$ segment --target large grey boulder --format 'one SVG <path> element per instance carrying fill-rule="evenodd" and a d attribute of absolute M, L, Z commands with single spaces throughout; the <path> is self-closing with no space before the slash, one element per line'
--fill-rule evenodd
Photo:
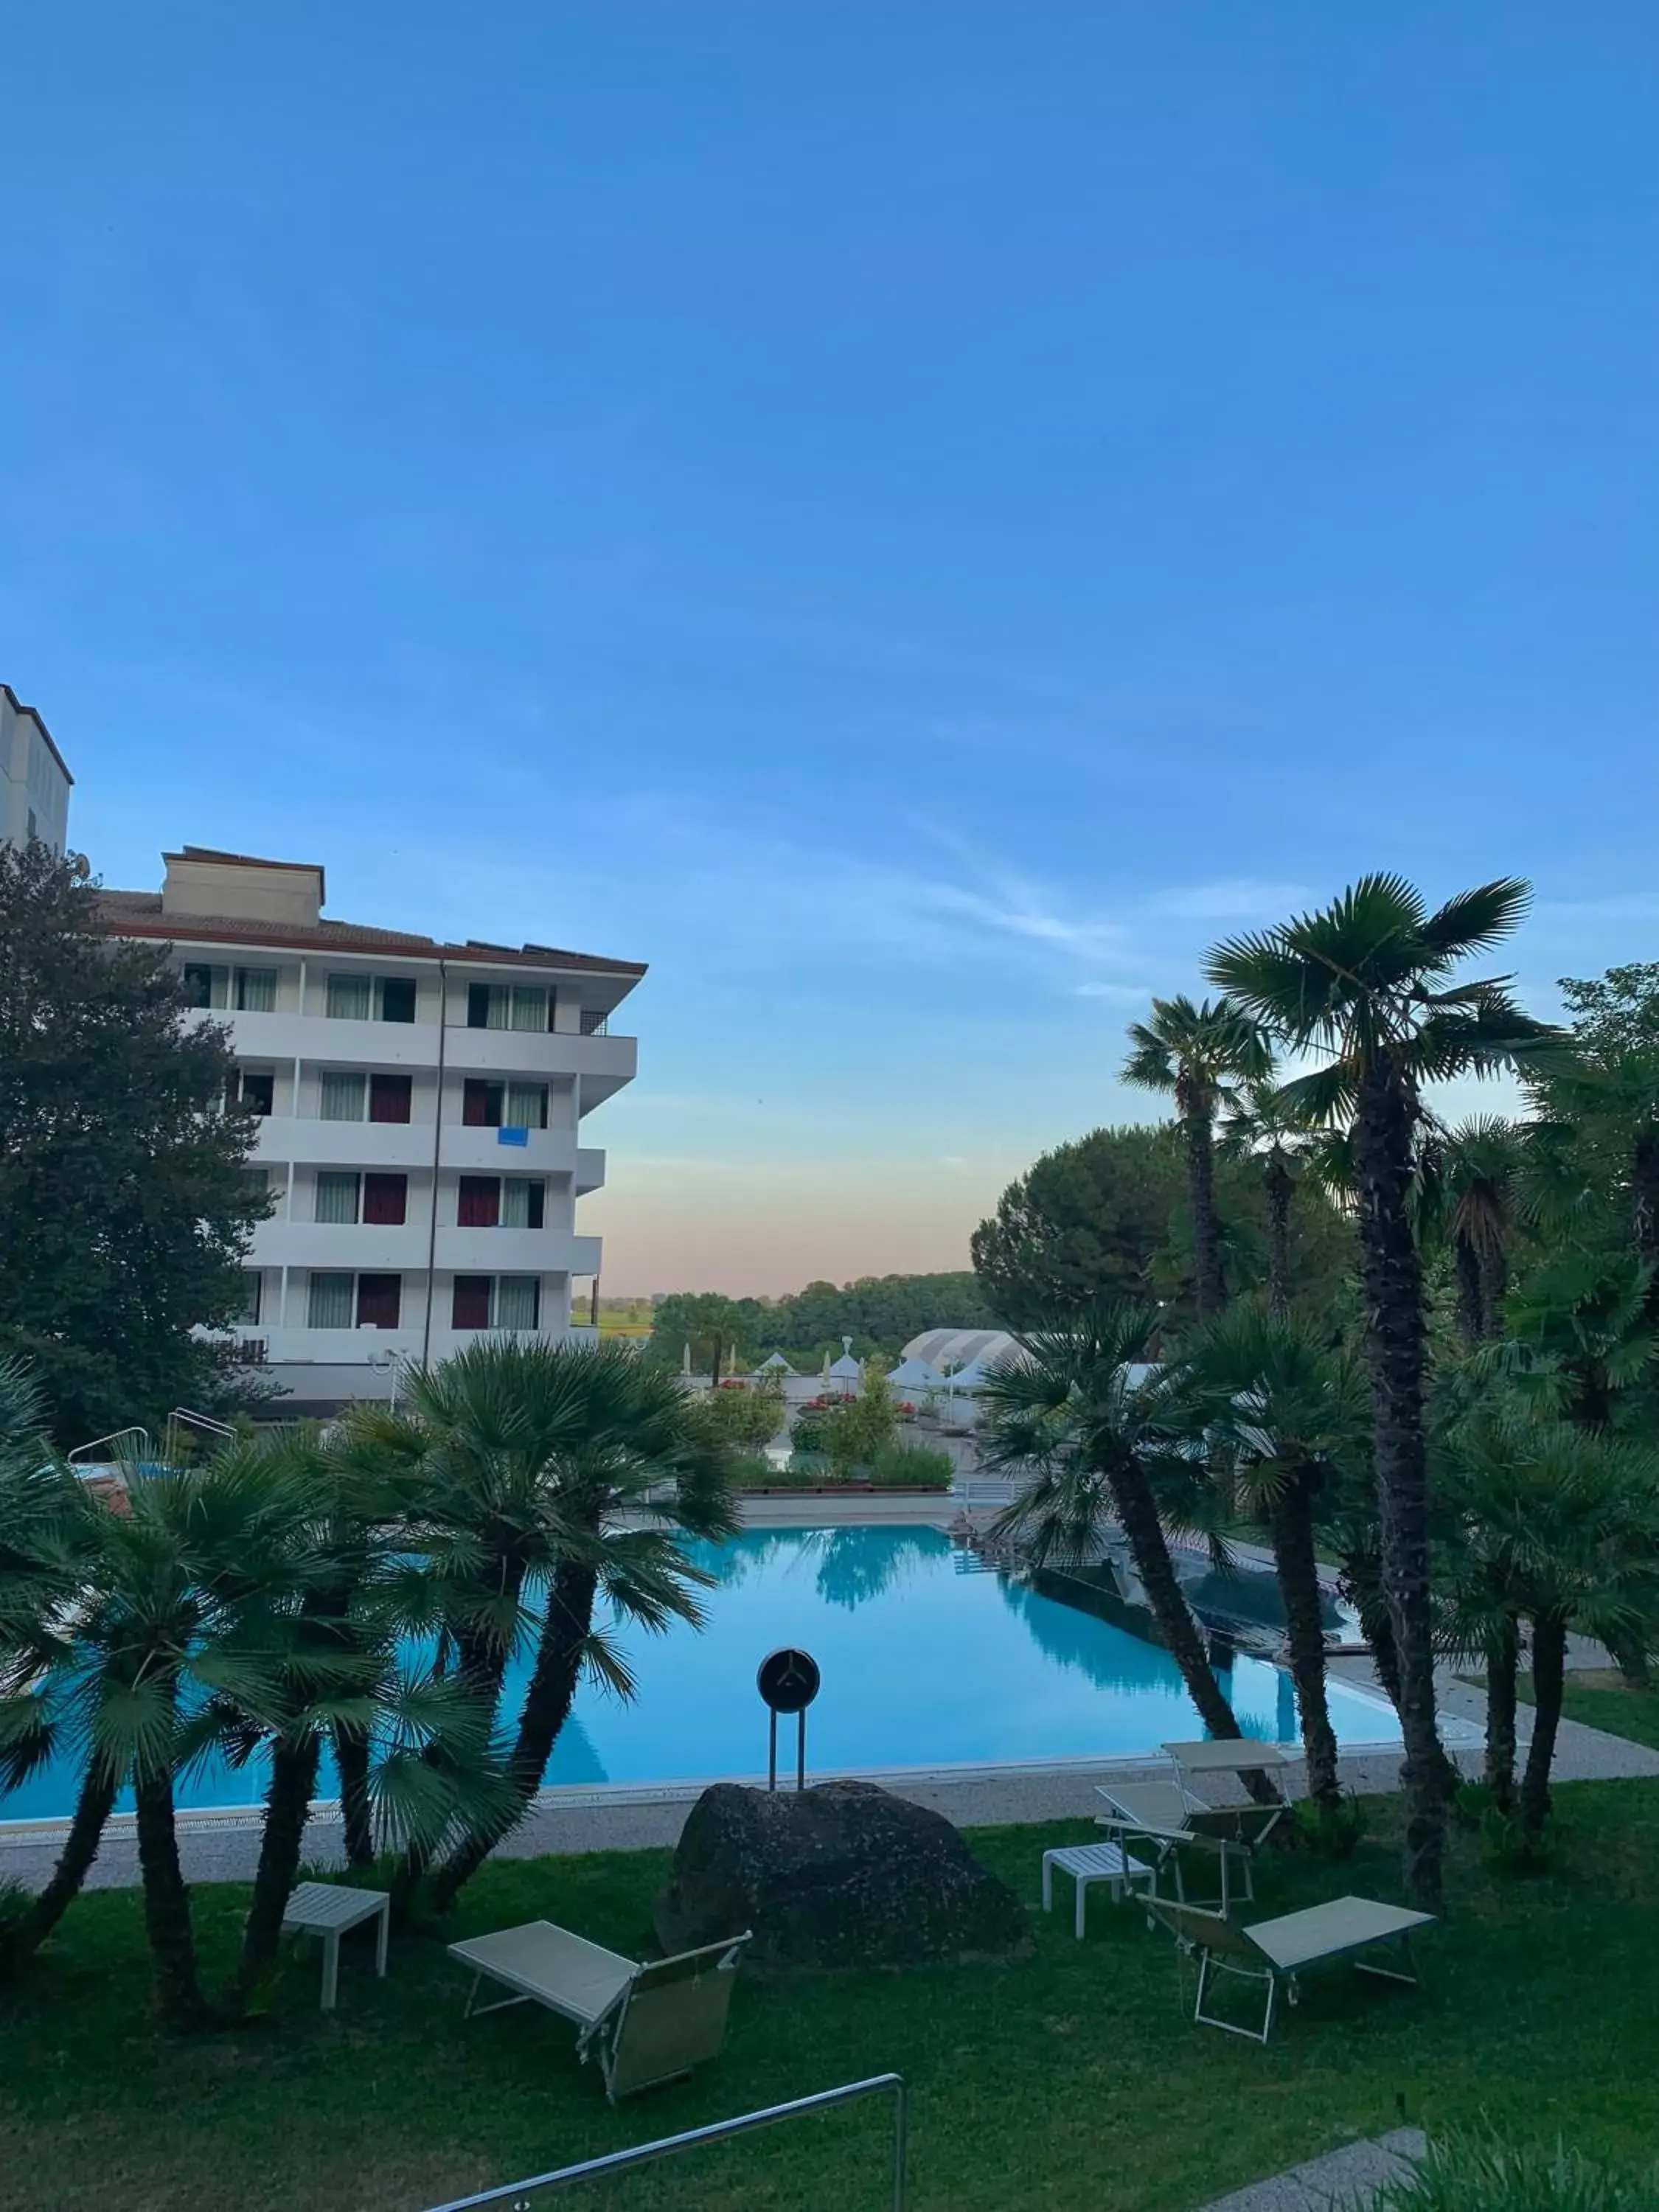
<path fill-rule="evenodd" d="M 974 1859 L 957 1830 L 942 1816 L 863 1782 L 846 1780 L 776 1794 L 729 1783 L 714 1784 L 698 1799 L 682 1832 L 669 1885 L 655 1905 L 656 1934 L 671 1954 L 752 1929 L 744 1968 L 759 1971 L 895 1966 L 1023 1956 L 1031 1943 L 1027 1914 L 1016 1893 Z"/>

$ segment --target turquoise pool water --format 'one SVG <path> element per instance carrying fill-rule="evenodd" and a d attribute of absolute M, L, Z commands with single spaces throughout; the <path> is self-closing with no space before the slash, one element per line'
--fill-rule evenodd
<path fill-rule="evenodd" d="M 1107 1757 L 1142 1752 L 1203 1732 L 1173 1662 L 1161 1649 L 1125 1629 L 984 1571 L 962 1571 L 969 1562 L 941 1530 L 906 1526 L 803 1527 L 746 1531 L 726 1546 L 692 1547 L 698 1561 L 718 1577 L 702 1633 L 680 1626 L 659 1638 L 629 1628 L 621 1638 L 640 1685 L 631 1705 L 585 1685 L 547 1772 L 549 1784 L 635 1784 L 753 1775 L 765 1768 L 766 1715 L 753 1686 L 759 1660 L 781 1644 L 802 1645 L 820 1662 L 823 1688 L 809 1717 L 809 1766 L 817 1771 Z M 1290 1676 L 1271 1663 L 1241 1656 L 1218 1670 L 1247 1733 L 1288 1742 L 1298 1731 Z M 1388 1705 L 1333 1680 L 1329 1694 L 1338 1739 L 1347 1745 L 1399 1741 Z M 181 1783 L 180 1802 L 198 1806 L 245 1804 L 258 1799 L 264 1782 L 257 1765 L 237 1772 L 216 1765 Z M 70 1810 L 73 1774 L 49 1770 L 0 1803 L 0 1819 L 40 1819 Z M 782 1723 L 780 1740 L 793 1760 L 793 1723 Z M 514 1672 L 515 1688 L 527 1677 L 527 1658 Z"/>

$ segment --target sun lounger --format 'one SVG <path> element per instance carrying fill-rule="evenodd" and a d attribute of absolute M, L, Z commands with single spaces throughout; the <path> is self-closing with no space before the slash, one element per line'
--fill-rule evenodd
<path fill-rule="evenodd" d="M 1243 1901 L 1254 1901 L 1253 1856 L 1285 1814 L 1284 1804 L 1217 1807 L 1197 1796 L 1178 1779 L 1097 1785 L 1097 1792 L 1112 1809 L 1097 1820 L 1122 1844 L 1133 1838 L 1155 1853 L 1159 1872 L 1168 1864 L 1174 1875 L 1177 1899 L 1186 1902 L 1181 1849 L 1190 1848 L 1216 1858 L 1219 1877 L 1219 1898 L 1215 1907 L 1225 1915 L 1233 1901 L 1231 1875 L 1235 1868 L 1243 1870 Z"/>
<path fill-rule="evenodd" d="M 527 2002 L 538 2003 L 578 2026 L 578 2058 L 599 2063 L 611 2102 L 689 2072 L 692 2067 L 717 2055 L 723 2043 L 735 1968 L 750 1934 L 658 1961 L 638 1964 L 544 1920 L 448 1946 L 449 1954 L 474 1972 L 466 2018 Z M 479 1985 L 486 1979 L 515 1993 L 480 2007 L 476 2002 Z"/>
<path fill-rule="evenodd" d="M 1411 1958 L 1409 1938 L 1415 1930 L 1432 1923 L 1431 1915 L 1357 1897 L 1346 1898 L 1245 1927 L 1197 1908 L 1148 1898 L 1148 1916 L 1160 1921 L 1200 1963 L 1194 2020 L 1267 2044 L 1271 2033 L 1278 1991 L 1283 1987 L 1290 2002 L 1295 2002 L 1300 1978 L 1312 1967 L 1350 1957 L 1358 1970 L 1415 1986 L 1419 1979 Z M 1205 1999 L 1215 1972 L 1263 1983 L 1267 1996 L 1261 2027 L 1241 2026 L 1205 2011 Z M 1383 1967 L 1357 1954 L 1383 1946 L 1396 1946 L 1407 1970 Z"/>

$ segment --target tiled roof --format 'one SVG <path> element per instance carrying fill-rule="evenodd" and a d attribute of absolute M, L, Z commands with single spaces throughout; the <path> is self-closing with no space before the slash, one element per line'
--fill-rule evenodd
<path fill-rule="evenodd" d="M 161 893 L 113 890 L 95 893 L 98 915 L 112 934 L 161 940 L 281 946 L 295 950 L 397 951 L 416 958 L 571 970 L 638 978 L 647 973 L 647 964 L 541 945 L 513 948 L 472 942 L 463 945 L 446 944 L 427 936 L 326 920 L 311 927 L 247 918 L 190 915 L 163 915 Z"/>

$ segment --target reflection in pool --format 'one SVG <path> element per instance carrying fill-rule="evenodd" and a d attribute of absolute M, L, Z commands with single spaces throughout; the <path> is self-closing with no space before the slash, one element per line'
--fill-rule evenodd
<path fill-rule="evenodd" d="M 942 1530 L 922 1527 L 848 1525 L 747 1530 L 724 1546 L 691 1546 L 694 1557 L 717 1577 L 702 1633 L 680 1626 L 657 1638 L 631 1626 L 620 1633 L 640 1689 L 629 1705 L 585 1684 L 548 1769 L 549 1784 L 629 1784 L 755 1775 L 765 1767 L 767 1717 L 755 1690 L 755 1669 L 768 1651 L 785 1643 L 805 1646 L 821 1663 L 823 1688 L 809 1719 L 809 1761 L 814 1771 L 1120 1756 L 1203 1733 L 1173 1662 L 1162 1649 L 1125 1627 L 978 1567 Z M 1240 1656 L 1218 1668 L 1247 1733 L 1288 1741 L 1297 1722 L 1289 1674 L 1267 1662 Z M 1332 1681 L 1332 1719 L 1343 1744 L 1398 1741 L 1397 1724 L 1385 1703 Z M 244 1805 L 260 1797 L 264 1779 L 257 1763 L 239 1772 L 215 1764 L 180 1782 L 181 1804 Z M 0 1803 L 0 1818 L 39 1820 L 70 1811 L 76 1777 L 64 1766 L 48 1769 Z M 530 1670 L 527 1656 L 508 1678 L 520 1691 Z M 319 1779 L 319 1796 L 335 1794 L 330 1769 Z"/>

